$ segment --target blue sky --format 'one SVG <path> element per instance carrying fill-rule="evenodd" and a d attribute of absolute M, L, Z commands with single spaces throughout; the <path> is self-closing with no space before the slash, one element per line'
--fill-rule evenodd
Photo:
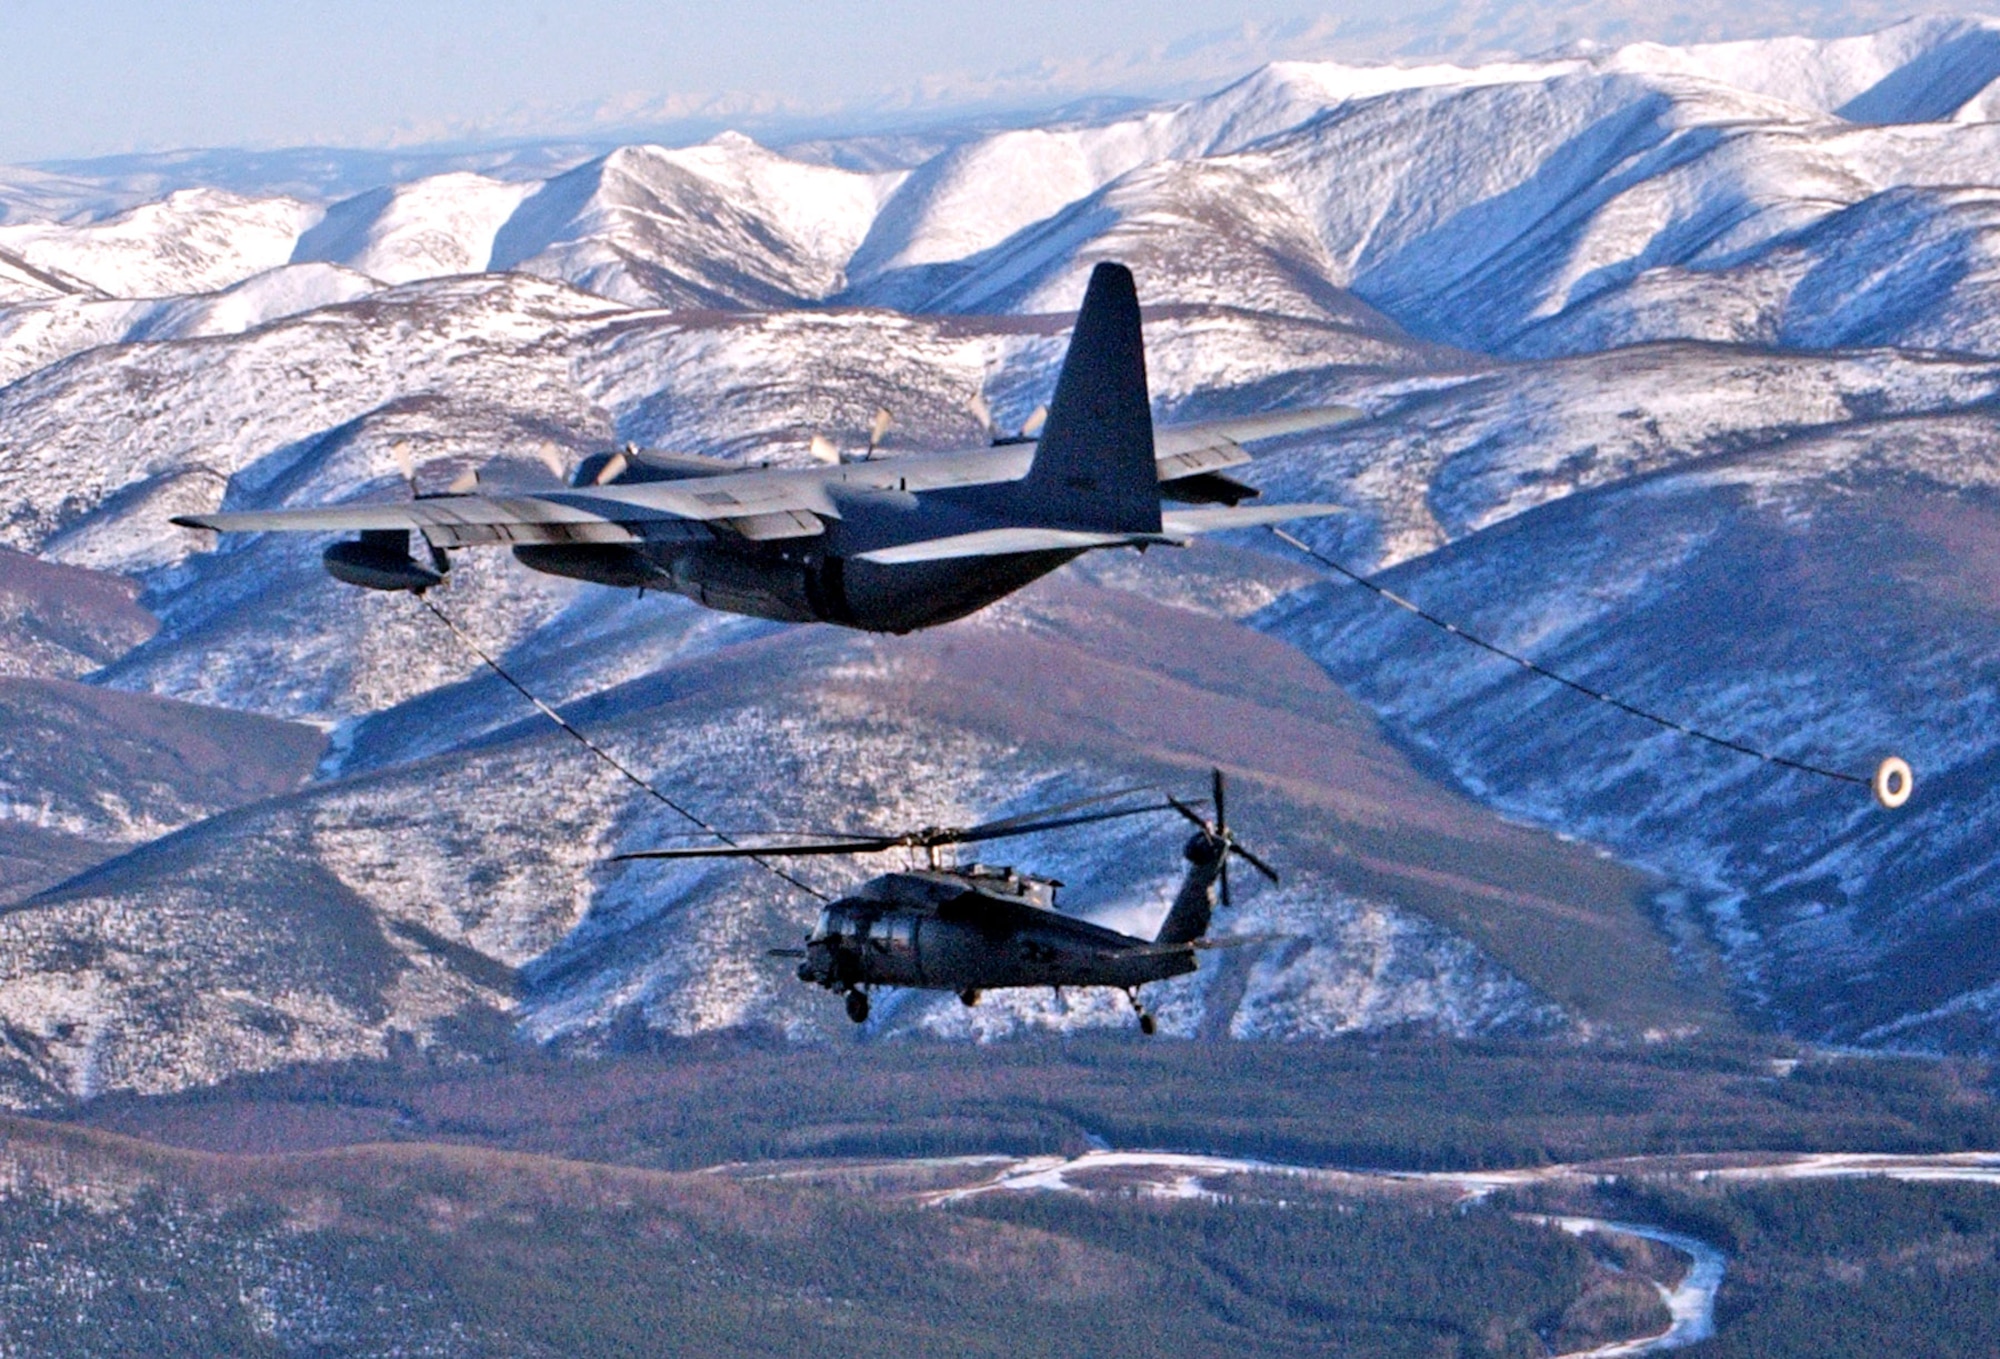
<path fill-rule="evenodd" d="M 777 113 L 947 109 L 980 103 L 1048 104 L 1093 91 L 1168 92 L 1216 84 L 1273 56 L 1395 57 L 1472 50 L 1487 42 L 1519 48 L 1581 35 L 1680 37 L 1869 27 L 1901 10 L 1880 0 L 1440 0 L 1287 6 L 1284 0 L 1026 0 L 744 0 L 670 4 L 629 0 L 300 0 L 252 4 L 222 0 L 10 0 L 0 8 L 0 162 L 198 146 L 385 145 L 517 135 L 582 135 L 629 126 L 664 125 L 693 113 L 749 124 Z"/>
<path fill-rule="evenodd" d="M 630 0 L 304 0 L 259 5 L 212 0 L 63 0 L 11 0 L 0 8 L 0 155 L 5 161 L 192 145 L 379 144 L 389 139 L 417 140 L 489 124 L 530 128 L 538 112 L 550 122 L 587 118 L 592 106 L 733 93 L 824 107 L 912 84 L 918 77 L 981 76 L 1048 56 L 1139 48 L 1269 13 L 1269 0 L 1189 0 L 1133 6 L 1058 0 L 1011 0 L 990 4 L 942 4 L 929 0 L 743 0 L 670 4 Z"/>

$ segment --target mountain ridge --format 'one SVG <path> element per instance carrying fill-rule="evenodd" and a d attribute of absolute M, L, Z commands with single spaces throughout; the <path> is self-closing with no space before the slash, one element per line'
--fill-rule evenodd
<path fill-rule="evenodd" d="M 1367 420 L 1259 445 L 1245 474 L 1273 500 L 1339 501 L 1349 510 L 1298 530 L 1316 548 L 1493 640 L 1639 704 L 1788 756 L 1860 773 L 1887 752 L 1913 759 L 1919 791 L 1904 812 L 1642 727 L 1418 626 L 1258 533 L 1197 550 L 1081 560 L 1045 585 L 936 633 L 899 640 L 759 623 L 530 573 L 499 553 L 461 553 L 440 606 L 533 690 L 720 825 L 968 822 L 1137 780 L 1175 785 L 1227 766 L 1287 884 L 1244 899 L 1232 929 L 1267 935 L 1158 997 L 1169 1034 L 1282 1040 L 1394 1029 L 1631 1037 L 1727 1031 L 1741 1019 L 1840 1044 L 1989 1052 L 2000 1039 L 2000 981 L 1983 970 L 1999 905 L 1982 852 L 2000 808 L 1985 792 L 2000 685 L 1990 600 L 2000 324 L 1987 234 L 1996 21 L 1949 20 L 1842 42 L 1580 52 L 1478 67 L 1273 66 L 1196 100 L 925 146 L 919 165 L 853 170 L 788 158 L 740 137 L 483 173 L 436 166 L 331 202 L 190 190 L 87 221 L 0 220 L 0 246 L 48 277 L 0 297 L 0 637 L 43 710 L 78 680 L 130 721 L 51 724 L 31 769 L 140 746 L 163 704 L 197 732 L 266 731 L 283 758 L 239 788 L 82 759 L 0 808 L 0 1003 L 11 1103 L 208 1084 L 236 1072 L 426 1048 L 443 1061 L 524 1039 L 572 1052 L 740 1026 L 814 1043 L 1063 1032 L 1130 1022 L 1108 998 L 891 999 L 861 1033 L 760 957 L 804 930 L 811 905 L 744 869 L 600 867 L 603 858 L 676 829 L 657 806 L 566 743 L 408 600 L 347 593 L 324 577 L 313 540 L 213 538 L 169 525 L 170 514 L 404 496 L 399 448 L 427 490 L 477 469 L 489 487 L 549 486 L 548 468 L 627 441 L 750 463 L 804 464 L 816 435 L 859 449 L 878 407 L 894 416 L 880 456 L 981 442 L 974 395 L 1011 431 L 1049 398 L 1082 278 L 1107 257 L 1138 269 L 1156 419 L 1174 421 L 1338 401 Z M 1165 824 L 1009 851 L 1069 881 L 1072 908 L 1143 932 L 1171 890 L 1178 836 Z"/>

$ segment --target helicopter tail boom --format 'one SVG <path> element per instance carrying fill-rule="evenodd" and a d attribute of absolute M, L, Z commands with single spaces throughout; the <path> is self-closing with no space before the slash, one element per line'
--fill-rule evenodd
<path fill-rule="evenodd" d="M 1190 838 L 1185 849 L 1188 866 L 1179 890 L 1154 942 L 1161 945 L 1185 945 L 1201 939 L 1206 933 L 1211 922 L 1215 890 L 1225 855 L 1224 842 L 1203 829 Z"/>
<path fill-rule="evenodd" d="M 1170 797 L 1170 804 L 1198 828 L 1184 849 L 1189 865 L 1181 887 L 1156 937 L 1155 944 L 1194 944 L 1202 940 L 1209 926 L 1219 886 L 1222 906 L 1231 906 L 1228 866 L 1230 855 L 1240 857 L 1275 884 L 1279 875 L 1260 857 L 1240 844 L 1228 829 L 1226 803 L 1226 780 L 1220 768 L 1212 770 L 1212 806 L 1215 820 L 1207 822 L 1189 805 Z"/>

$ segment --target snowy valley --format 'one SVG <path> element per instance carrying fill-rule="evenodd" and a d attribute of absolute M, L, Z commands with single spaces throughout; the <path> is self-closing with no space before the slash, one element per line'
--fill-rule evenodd
<path fill-rule="evenodd" d="M 256 188 L 254 161 L 134 202 L 126 179 L 4 174 L 0 184 L 0 1100 L 31 1107 L 119 1089 L 159 1094 L 292 1063 L 525 1041 L 584 1050 L 747 1026 L 825 1042 L 847 1023 L 762 954 L 801 935 L 814 905 L 750 870 L 603 863 L 682 827 L 551 729 L 405 598 L 358 595 L 324 577 L 316 541 L 213 539 L 169 524 L 175 513 L 401 495 L 399 444 L 437 489 L 467 470 L 520 486 L 623 442 L 749 461 L 806 462 L 814 434 L 859 448 L 878 406 L 895 413 L 886 453 L 976 444 L 975 394 L 1010 431 L 1047 399 L 1089 268 L 1120 259 L 1137 273 L 1160 421 L 1341 400 L 1369 419 L 1261 446 L 1247 476 L 1273 499 L 1338 500 L 1352 512 L 1300 530 L 1315 546 L 1491 639 L 1634 702 L 1796 759 L 1864 772 L 1893 751 L 1918 769 L 1908 809 L 1661 733 L 1430 631 L 1258 534 L 1206 549 L 1091 559 L 969 621 L 905 639 L 775 626 L 533 574 L 497 552 L 464 554 L 440 603 L 533 688 L 674 794 L 730 828 L 961 823 L 1139 781 L 1189 789 L 1217 762 L 1244 787 L 1240 829 L 1287 870 L 1219 926 L 1260 940 L 1159 991 L 1167 1034 L 1286 1038 L 1413 1028 L 1456 1034 L 1688 1033 L 1749 1018 L 1805 1038 L 1868 1047 L 1990 1052 L 1998 1046 L 2000 761 L 2000 21 L 1926 18 L 1863 37 L 1623 49 L 1459 68 L 1274 64 L 1204 98 L 1100 121 L 964 134 L 904 165 L 873 144 L 632 146 L 502 173 L 450 167 L 326 202 Z M 1064 878 L 1070 908 L 1135 929 L 1164 910 L 1182 836 L 1167 823 L 1016 843 L 1008 857 Z M 991 997 L 977 1009 L 911 994 L 879 1008 L 869 1031 L 976 1038 L 1128 1024 L 1122 997 Z M 867 869 L 814 869 L 832 887 Z"/>

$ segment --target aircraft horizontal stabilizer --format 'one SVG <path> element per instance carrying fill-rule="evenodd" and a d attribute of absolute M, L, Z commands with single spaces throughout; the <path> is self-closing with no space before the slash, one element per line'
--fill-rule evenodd
<path fill-rule="evenodd" d="M 1046 551 L 1075 551 L 1118 546 L 1141 546 L 1174 541 L 1164 534 L 1099 532 L 1035 527 L 1011 527 L 977 531 L 882 548 L 857 554 L 861 560 L 888 565 Z"/>
<path fill-rule="evenodd" d="M 1166 510 L 1162 516 L 1164 534 L 1175 539 L 1224 530 L 1263 526 L 1295 519 L 1318 517 L 1347 512 L 1343 506 L 1325 503 L 1304 503 Z"/>
<path fill-rule="evenodd" d="M 1163 464 L 1208 450 L 1328 428 L 1362 418 L 1366 413 L 1355 407 L 1335 405 L 1222 418 L 1156 429 L 1154 437 L 1156 456 Z M 1183 473 L 1177 461 L 1171 470 L 1162 467 L 1162 479 Z M 1191 464 L 1189 471 L 1215 465 L 1210 461 Z M 1239 454 L 1233 461 L 1248 461 L 1248 454 Z"/>

